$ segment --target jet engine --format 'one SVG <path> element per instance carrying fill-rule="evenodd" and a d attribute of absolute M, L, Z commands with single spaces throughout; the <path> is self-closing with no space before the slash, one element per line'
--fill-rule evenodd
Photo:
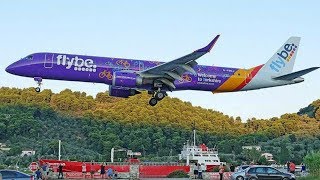
<path fill-rule="evenodd" d="M 138 74 L 131 72 L 127 72 L 117 71 L 113 73 L 113 77 L 112 86 L 119 86 L 123 87 L 136 88 L 138 86 L 142 85 L 142 76 L 141 78 Z"/>
<path fill-rule="evenodd" d="M 128 98 L 129 96 L 133 96 L 137 94 L 138 94 L 142 93 L 138 91 L 137 90 L 128 88 L 122 87 L 109 86 L 109 95 L 112 96 L 119 97 Z"/>

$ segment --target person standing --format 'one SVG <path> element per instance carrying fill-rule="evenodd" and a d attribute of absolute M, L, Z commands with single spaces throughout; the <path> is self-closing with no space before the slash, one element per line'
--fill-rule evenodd
<path fill-rule="evenodd" d="M 82 171 L 83 177 L 84 179 L 87 171 L 86 168 L 86 163 L 84 161 L 82 164 Z"/>
<path fill-rule="evenodd" d="M 199 164 L 195 163 L 194 168 L 194 178 L 197 179 L 198 175 L 198 165 Z"/>
<path fill-rule="evenodd" d="M 199 162 L 198 165 L 198 179 L 202 179 L 202 166 Z"/>
<path fill-rule="evenodd" d="M 232 163 L 230 166 L 230 171 L 233 172 L 235 171 L 235 167 Z"/>
<path fill-rule="evenodd" d="M 294 161 L 291 161 L 289 165 L 289 167 L 290 173 L 295 174 L 296 165 L 292 162 Z"/>
<path fill-rule="evenodd" d="M 290 162 L 288 160 L 286 164 L 287 168 L 287 172 L 290 172 Z"/>
<path fill-rule="evenodd" d="M 301 166 L 301 172 L 302 176 L 305 176 L 306 174 L 306 168 L 305 164 L 302 163 Z"/>
<path fill-rule="evenodd" d="M 39 166 L 35 172 L 35 174 L 36 180 L 38 180 L 42 178 L 41 176 L 41 172 Z"/>
<path fill-rule="evenodd" d="M 93 178 L 95 171 L 94 164 L 92 161 L 90 168 L 91 179 L 93 179 Z"/>
<path fill-rule="evenodd" d="M 42 179 L 45 180 L 47 179 L 46 174 L 47 168 L 46 163 L 44 163 L 41 168 L 40 170 L 42 175 Z"/>
<path fill-rule="evenodd" d="M 105 167 L 104 163 L 102 163 L 100 167 L 100 170 L 101 178 L 103 178 L 104 180 L 105 176 L 105 172 L 106 174 Z"/>
<path fill-rule="evenodd" d="M 108 177 L 106 178 L 110 179 L 108 178 L 112 179 L 113 175 L 113 171 L 111 167 L 107 170 L 107 175 Z"/>
<path fill-rule="evenodd" d="M 58 173 L 59 171 L 58 178 L 59 179 L 60 179 L 60 175 L 61 175 L 61 179 L 63 179 L 63 166 L 61 162 L 58 167 Z"/>
<path fill-rule="evenodd" d="M 220 180 L 223 180 L 223 175 L 225 171 L 225 167 L 223 166 L 226 166 L 221 164 L 219 168 L 219 170 Z"/>

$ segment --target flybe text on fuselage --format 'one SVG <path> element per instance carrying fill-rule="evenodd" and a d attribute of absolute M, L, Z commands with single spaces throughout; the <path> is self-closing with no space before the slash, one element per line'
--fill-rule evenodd
<path fill-rule="evenodd" d="M 296 45 L 292 43 L 293 44 L 286 44 L 283 46 L 283 50 L 279 53 L 277 53 L 277 57 L 278 59 L 272 61 L 271 65 L 270 63 L 270 68 L 274 71 L 279 72 L 281 68 L 285 67 L 286 66 L 286 62 L 285 61 L 289 62 L 290 60 L 293 56 L 295 52 L 297 47 Z"/>
<path fill-rule="evenodd" d="M 95 65 L 93 60 L 91 59 L 84 59 L 80 58 L 77 56 L 73 57 L 69 57 L 66 55 L 57 55 L 56 59 L 57 61 L 57 65 L 67 66 L 66 67 L 66 69 L 71 69 L 73 65 L 73 70 L 77 71 L 81 71 L 96 72 L 96 65 Z"/>

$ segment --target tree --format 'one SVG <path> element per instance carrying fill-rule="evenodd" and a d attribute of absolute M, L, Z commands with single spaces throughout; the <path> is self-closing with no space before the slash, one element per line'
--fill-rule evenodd
<path fill-rule="evenodd" d="M 9 150 L 7 155 L 10 156 L 16 156 L 21 154 L 22 152 L 22 148 L 19 146 L 13 146 L 13 148 L 12 146 L 10 150 Z"/>
<path fill-rule="evenodd" d="M 259 159 L 261 156 L 261 152 L 257 150 L 254 148 L 250 149 L 244 149 L 243 152 L 244 156 L 247 160 L 248 161 L 252 162 L 257 163 Z"/>
<path fill-rule="evenodd" d="M 280 163 L 284 164 L 285 162 L 290 161 L 290 152 L 286 146 L 282 144 L 280 148 L 281 148 L 278 158 Z"/>
<path fill-rule="evenodd" d="M 320 152 L 315 152 L 313 153 L 309 153 L 309 154 L 305 156 L 304 161 L 306 164 L 308 168 L 310 173 L 315 176 L 320 176 Z"/>

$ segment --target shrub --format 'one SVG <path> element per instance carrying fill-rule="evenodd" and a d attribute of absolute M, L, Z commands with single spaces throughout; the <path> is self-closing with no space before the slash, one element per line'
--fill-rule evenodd
<path fill-rule="evenodd" d="M 177 170 L 172 172 L 166 177 L 169 178 L 188 178 L 189 176 L 187 173 L 181 170 Z"/>
<path fill-rule="evenodd" d="M 310 174 L 316 176 L 320 176 L 320 152 L 315 152 L 317 153 L 312 153 L 308 154 L 304 157 L 304 161 L 306 164 L 307 169 L 308 167 Z"/>

